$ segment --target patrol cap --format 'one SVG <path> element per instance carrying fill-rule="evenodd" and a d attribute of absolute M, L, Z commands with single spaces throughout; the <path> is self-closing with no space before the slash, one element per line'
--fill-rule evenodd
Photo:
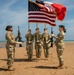
<path fill-rule="evenodd" d="M 27 30 L 31 32 L 31 29 Z"/>
<path fill-rule="evenodd" d="M 39 30 L 39 28 L 36 28 L 36 30 Z"/>
<path fill-rule="evenodd" d="M 13 28 L 11 27 L 13 26 L 9 25 L 5 27 L 7 28 L 4 30 L 8 31 L 8 29 Z"/>
<path fill-rule="evenodd" d="M 46 28 L 44 28 L 44 31 L 48 29 Z"/>
<path fill-rule="evenodd" d="M 62 25 L 59 25 L 59 27 L 64 28 L 66 26 Z"/>

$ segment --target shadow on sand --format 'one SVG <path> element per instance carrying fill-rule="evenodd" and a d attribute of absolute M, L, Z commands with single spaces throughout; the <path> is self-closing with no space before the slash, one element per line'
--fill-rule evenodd
<path fill-rule="evenodd" d="M 37 60 L 33 58 L 32 60 L 26 59 L 14 59 L 14 62 L 37 62 Z M 7 59 L 0 59 L 0 60 L 7 61 Z"/>
<path fill-rule="evenodd" d="M 8 69 L 4 68 L 0 68 L 0 71 L 8 71 Z"/>
<path fill-rule="evenodd" d="M 34 66 L 36 67 L 31 67 L 33 68 L 44 69 L 57 69 L 57 67 L 53 66 Z"/>

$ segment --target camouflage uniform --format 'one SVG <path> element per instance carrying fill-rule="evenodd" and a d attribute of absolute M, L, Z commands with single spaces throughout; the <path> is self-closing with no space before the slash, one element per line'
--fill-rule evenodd
<path fill-rule="evenodd" d="M 26 44 L 26 48 L 29 60 L 31 60 L 33 55 L 33 35 L 31 34 L 26 34 L 26 36 L 25 36 L 27 41 Z"/>
<path fill-rule="evenodd" d="M 42 43 L 41 39 L 42 41 L 41 37 L 42 38 L 40 33 L 36 33 L 33 35 L 35 39 L 35 45 L 36 53 L 36 57 L 39 58 L 41 57 L 41 51 Z"/>
<path fill-rule="evenodd" d="M 44 33 L 42 34 L 43 42 L 44 54 L 47 59 L 49 55 L 50 43 L 50 35 L 48 33 Z"/>
<path fill-rule="evenodd" d="M 60 32 L 57 36 L 57 37 L 54 36 L 55 39 L 56 37 L 55 45 L 56 43 L 57 52 L 60 65 L 63 65 L 64 64 L 62 56 L 64 48 L 65 48 L 65 45 L 63 39 L 64 41 L 64 37 L 65 33 L 64 32 Z"/>
<path fill-rule="evenodd" d="M 16 41 L 18 37 L 15 38 L 11 31 L 7 31 L 6 36 L 7 37 L 5 37 L 7 41 L 6 45 L 7 55 L 8 59 L 7 64 L 10 68 L 13 64 L 15 55 L 15 51 Z"/>

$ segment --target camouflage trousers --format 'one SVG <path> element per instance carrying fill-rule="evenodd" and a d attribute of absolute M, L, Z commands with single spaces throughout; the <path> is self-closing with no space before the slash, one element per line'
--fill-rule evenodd
<path fill-rule="evenodd" d="M 32 59 L 33 53 L 33 44 L 32 43 L 30 44 L 26 43 L 26 47 L 27 53 L 29 59 Z"/>
<path fill-rule="evenodd" d="M 50 44 L 45 44 L 44 42 L 44 46 L 43 46 L 45 58 L 48 58 L 49 56 L 49 54 Z"/>
<path fill-rule="evenodd" d="M 7 59 L 7 65 L 11 67 L 13 64 L 15 56 L 15 47 L 6 47 L 7 53 L 7 57 L 8 61 Z"/>
<path fill-rule="evenodd" d="M 64 48 L 65 48 L 65 44 L 63 43 L 60 43 L 56 44 L 57 51 L 57 55 L 59 60 L 59 64 L 62 65 L 64 64 L 64 61 L 62 56 Z"/>
<path fill-rule="evenodd" d="M 64 46 L 59 46 L 61 45 L 57 46 L 57 55 L 59 60 L 59 64 L 62 65 L 64 64 L 64 61 L 62 56 L 64 48 Z"/>
<path fill-rule="evenodd" d="M 41 49 L 42 47 L 39 43 L 35 43 L 35 47 L 36 53 L 36 57 L 39 58 L 41 57 Z"/>

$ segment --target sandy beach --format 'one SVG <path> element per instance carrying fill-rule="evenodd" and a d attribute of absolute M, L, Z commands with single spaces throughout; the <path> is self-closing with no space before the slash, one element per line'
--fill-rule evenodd
<path fill-rule="evenodd" d="M 64 62 L 64 68 L 62 69 L 58 69 L 54 68 L 57 67 L 59 65 L 56 51 L 56 47 L 54 45 L 54 47 L 50 49 L 50 54 L 48 60 L 45 60 L 43 49 L 42 52 L 41 59 L 40 60 L 36 60 L 35 51 L 34 49 L 33 53 L 33 60 L 32 61 L 28 61 L 27 58 L 27 56 L 25 46 L 21 48 L 18 48 L 17 46 L 15 56 L 15 61 L 13 66 L 15 69 L 15 71 L 7 71 L 7 63 L 6 65 L 7 60 L 6 49 L 4 48 L 0 48 L 0 75 L 74 75 L 74 43 L 73 42 L 69 43 L 70 42 L 66 43 L 64 44 L 66 44 L 65 49 L 63 54 Z"/>

